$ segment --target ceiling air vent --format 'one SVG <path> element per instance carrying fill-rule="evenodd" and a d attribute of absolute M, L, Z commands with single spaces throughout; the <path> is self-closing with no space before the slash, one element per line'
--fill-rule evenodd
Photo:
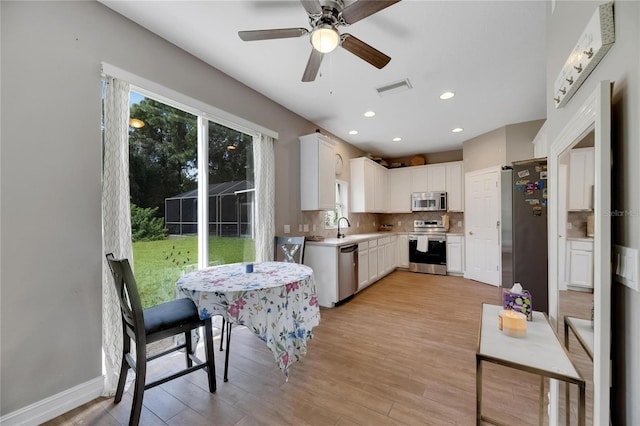
<path fill-rule="evenodd" d="M 388 85 L 376 88 L 376 90 L 381 97 L 386 96 L 408 90 L 412 88 L 412 86 L 409 80 L 405 79 L 400 81 L 389 84 Z"/>

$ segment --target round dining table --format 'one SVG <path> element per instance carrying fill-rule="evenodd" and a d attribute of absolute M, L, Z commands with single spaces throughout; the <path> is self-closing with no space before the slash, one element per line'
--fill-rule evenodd
<path fill-rule="evenodd" d="M 184 274 L 176 282 L 179 297 L 187 297 L 193 300 L 202 319 L 220 315 L 232 324 L 245 326 L 258 336 L 272 351 L 279 368 L 288 376 L 289 367 L 307 353 L 307 341 L 314 337 L 312 329 L 320 323 L 320 311 L 317 299 L 315 281 L 312 269 L 302 264 L 283 262 L 260 262 L 252 264 L 253 271 L 243 263 L 229 264 L 211 267 Z"/>

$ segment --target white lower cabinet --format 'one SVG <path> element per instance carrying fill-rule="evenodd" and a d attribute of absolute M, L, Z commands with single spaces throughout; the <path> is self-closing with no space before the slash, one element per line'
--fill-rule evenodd
<path fill-rule="evenodd" d="M 566 266 L 568 279 L 567 285 L 576 288 L 589 289 L 593 289 L 593 241 L 585 239 L 573 240 L 569 238 L 568 241 L 567 262 Z"/>
<path fill-rule="evenodd" d="M 366 287 L 369 283 L 369 251 L 368 242 L 359 243 L 358 252 L 358 291 L 359 291 Z"/>
<path fill-rule="evenodd" d="M 388 273 L 387 251 L 387 247 L 390 242 L 390 237 L 378 238 L 378 280 L 384 276 Z"/>
<path fill-rule="evenodd" d="M 369 283 L 372 283 L 378 280 L 378 253 L 377 240 L 370 240 L 369 243 Z"/>
<path fill-rule="evenodd" d="M 397 266 L 397 252 L 396 248 L 397 242 L 397 236 L 393 236 L 389 238 L 389 242 L 386 246 L 386 254 L 385 258 L 386 264 L 386 273 L 392 272 Z"/>
<path fill-rule="evenodd" d="M 403 248 L 407 255 L 400 254 L 408 266 L 408 235 L 392 235 L 378 236 L 379 234 L 363 241 L 358 241 L 358 283 L 356 292 L 361 291 L 393 271 L 399 264 L 398 244 Z M 323 307 L 333 307 L 338 301 L 339 294 L 338 287 L 339 274 L 338 267 L 338 262 L 340 247 L 338 245 L 308 242 L 305 246 L 304 264 L 312 268 L 314 272 L 318 302 Z M 341 242 L 339 244 L 352 244 L 356 242 L 345 243 Z"/>
<path fill-rule="evenodd" d="M 447 274 L 458 275 L 464 274 L 464 235 L 447 235 L 446 250 Z"/>
<path fill-rule="evenodd" d="M 316 292 L 319 305 L 325 307 L 333 307 L 338 300 L 338 257 L 339 247 L 333 246 L 314 245 L 306 244 L 305 249 L 304 264 L 312 268 L 314 272 L 314 276 L 316 283 Z"/>
<path fill-rule="evenodd" d="M 408 239 L 408 235 L 398 235 L 396 244 L 397 246 L 397 267 L 402 268 L 409 268 L 409 252 Z"/>

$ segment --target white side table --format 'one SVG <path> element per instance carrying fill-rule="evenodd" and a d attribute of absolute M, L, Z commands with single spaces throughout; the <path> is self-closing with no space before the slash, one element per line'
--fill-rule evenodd
<path fill-rule="evenodd" d="M 497 327 L 499 313 L 503 308 L 497 305 L 483 304 L 476 356 L 476 424 L 480 426 L 484 422 L 500 425 L 498 421 L 482 415 L 482 362 L 488 362 L 536 374 L 541 375 L 539 424 L 544 425 L 544 377 L 554 379 L 577 385 L 579 389 L 579 426 L 585 426 L 585 382 L 570 359 L 567 352 L 558 339 L 545 314 L 538 311 L 533 311 L 533 320 L 527 323 L 527 334 L 525 338 L 514 338 L 503 334 Z"/>

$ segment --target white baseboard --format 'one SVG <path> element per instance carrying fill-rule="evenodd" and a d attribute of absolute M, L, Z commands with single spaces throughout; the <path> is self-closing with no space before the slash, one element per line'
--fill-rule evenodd
<path fill-rule="evenodd" d="M 62 414 L 86 403 L 100 396 L 103 388 L 104 380 L 101 376 L 86 382 L 47 398 L 15 411 L 4 416 L 0 417 L 0 424 L 4 426 L 20 425 L 23 426 L 36 426 L 42 423 L 50 420 Z"/>

